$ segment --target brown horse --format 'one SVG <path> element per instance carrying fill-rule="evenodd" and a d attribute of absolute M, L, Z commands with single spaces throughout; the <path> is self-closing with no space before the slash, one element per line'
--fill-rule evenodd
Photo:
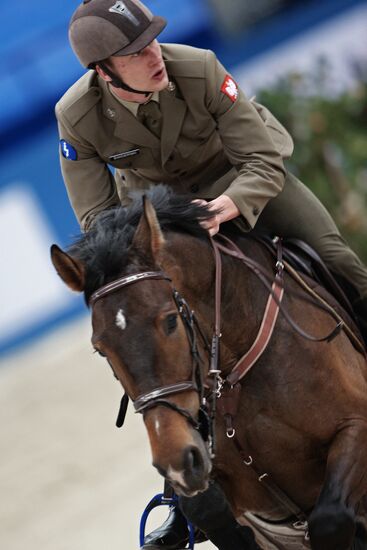
<path fill-rule="evenodd" d="M 143 212 L 140 198 L 128 208 L 113 209 L 100 215 L 89 232 L 80 238 L 67 253 L 53 245 L 52 260 L 59 275 L 73 291 L 83 292 L 92 310 L 93 346 L 108 362 L 138 411 L 142 412 L 150 441 L 154 467 L 170 481 L 178 494 L 192 497 L 207 488 L 210 476 L 220 484 L 238 521 L 255 529 L 258 543 L 265 548 L 313 548 L 317 550 L 342 550 L 367 548 L 364 511 L 367 489 L 367 369 L 365 356 L 355 349 L 343 331 L 330 342 L 310 342 L 294 331 L 281 313 L 268 346 L 255 365 L 241 381 L 233 426 L 229 430 L 222 415 L 216 414 L 216 454 L 212 461 L 208 450 L 211 438 L 201 436 L 197 422 L 203 393 L 213 384 L 206 383 L 209 369 L 208 347 L 215 325 L 215 263 L 211 241 L 199 223 L 211 215 L 205 208 L 169 193 L 165 188 L 158 187 L 150 193 Z M 236 258 L 223 254 L 221 331 L 219 364 L 221 373 L 216 382 L 226 379 L 238 360 L 251 346 L 257 335 L 269 293 L 254 271 Z M 285 273 L 283 308 L 307 332 L 320 336 L 332 332 L 335 323 L 332 317 L 306 298 L 295 281 Z M 272 275 L 275 263 L 268 251 L 257 242 L 237 236 L 237 244 Z M 300 522 L 287 530 L 276 523 L 291 515 L 292 510 L 298 517 L 307 517 L 310 543 L 302 535 L 295 538 L 297 528 L 307 525 Z M 268 528 L 270 522 L 277 534 L 271 543 Z M 266 478 L 272 481 L 270 486 L 262 483 Z"/>

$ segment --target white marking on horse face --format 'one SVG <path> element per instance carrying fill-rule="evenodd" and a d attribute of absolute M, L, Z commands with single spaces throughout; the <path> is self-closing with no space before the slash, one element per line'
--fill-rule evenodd
<path fill-rule="evenodd" d="M 167 478 L 173 482 L 176 482 L 182 487 L 186 488 L 186 483 L 184 477 L 184 471 L 178 471 L 174 470 L 171 466 L 169 466 L 167 472 Z"/>
<path fill-rule="evenodd" d="M 154 421 L 154 428 L 158 437 L 162 436 L 161 435 L 161 425 L 158 417 Z"/>
<path fill-rule="evenodd" d="M 122 329 L 120 330 L 125 330 L 127 325 L 127 322 L 124 314 L 122 309 L 120 309 L 117 313 L 115 321 L 118 328 Z"/>

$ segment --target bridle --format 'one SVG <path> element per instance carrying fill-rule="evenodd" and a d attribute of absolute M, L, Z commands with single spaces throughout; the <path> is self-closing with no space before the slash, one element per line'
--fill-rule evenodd
<path fill-rule="evenodd" d="M 204 440 L 212 442 L 211 434 L 213 432 L 206 408 L 206 401 L 204 394 L 203 362 L 198 349 L 198 334 L 201 339 L 205 349 L 210 353 L 210 346 L 193 312 L 184 299 L 172 285 L 171 279 L 162 271 L 146 271 L 122 277 L 98 289 L 90 298 L 89 305 L 93 308 L 96 302 L 102 298 L 118 290 L 139 282 L 149 280 L 165 280 L 172 286 L 172 295 L 187 335 L 192 359 L 192 372 L 191 379 L 159 387 L 150 392 L 138 396 L 133 405 L 137 413 L 143 413 L 158 406 L 163 406 L 175 411 L 185 418 L 193 428 L 200 432 Z M 166 398 L 186 391 L 194 391 L 199 394 L 200 406 L 198 420 L 186 409 L 180 407 Z M 126 412 L 126 397 L 124 397 L 121 406 L 123 410 L 122 417 Z M 124 419 L 120 419 L 121 426 Z"/>

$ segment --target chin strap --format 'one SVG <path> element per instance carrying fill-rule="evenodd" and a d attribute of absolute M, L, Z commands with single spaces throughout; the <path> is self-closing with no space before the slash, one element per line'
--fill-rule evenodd
<path fill-rule="evenodd" d="M 147 97 L 153 92 L 149 91 L 142 91 L 136 90 L 132 88 L 126 84 L 116 75 L 114 73 L 104 62 L 99 62 L 98 64 L 101 68 L 111 79 L 111 83 L 114 87 L 123 89 L 129 92 L 145 95 Z"/>

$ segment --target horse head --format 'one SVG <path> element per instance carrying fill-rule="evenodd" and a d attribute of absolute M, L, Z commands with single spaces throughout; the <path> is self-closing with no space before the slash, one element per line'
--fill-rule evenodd
<path fill-rule="evenodd" d="M 144 200 L 144 208 L 136 228 L 124 229 L 129 235 L 121 245 L 118 267 L 111 269 L 110 259 L 117 247 L 111 242 L 117 235 L 106 231 L 103 220 L 66 253 L 54 244 L 51 250 L 52 262 L 61 279 L 74 291 L 83 292 L 91 309 L 93 330 L 92 343 L 97 352 L 105 357 L 134 405 L 137 412 L 142 411 L 150 442 L 154 467 L 171 483 L 178 494 L 191 496 L 207 488 L 211 464 L 207 446 L 200 433 L 199 420 L 203 391 L 203 381 L 206 377 L 208 361 L 204 360 L 204 342 L 198 337 L 190 309 L 177 290 L 187 291 L 192 301 L 199 290 L 185 287 L 185 278 L 191 278 L 184 273 L 175 241 L 163 232 L 154 208 L 149 200 Z M 209 215 L 200 206 L 191 207 L 204 218 Z M 98 251 L 106 247 L 99 259 Z M 171 253 L 176 247 L 176 254 Z"/>

